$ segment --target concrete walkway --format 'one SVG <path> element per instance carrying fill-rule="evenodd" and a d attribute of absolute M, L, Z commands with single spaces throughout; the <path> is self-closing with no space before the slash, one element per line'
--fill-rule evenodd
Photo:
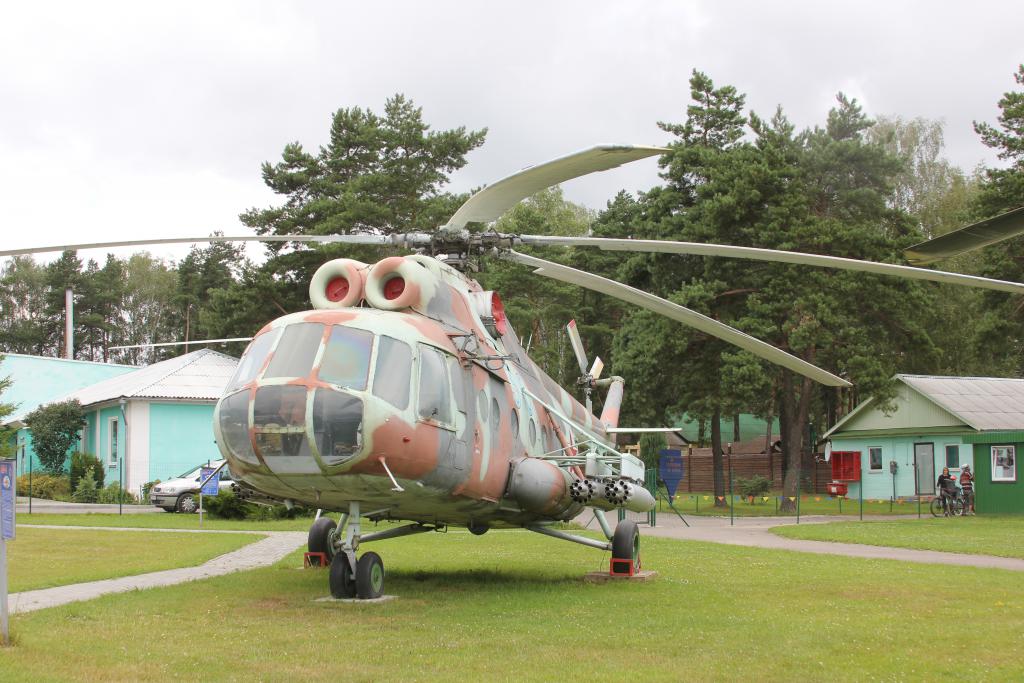
<path fill-rule="evenodd" d="M 139 514 L 160 513 L 167 514 L 163 509 L 150 505 L 132 505 L 75 503 L 36 498 L 32 497 L 31 502 L 32 513 L 62 514 L 112 513 L 116 515 L 119 511 L 125 514 Z M 29 497 L 18 496 L 16 500 L 16 515 L 29 515 Z"/>
<path fill-rule="evenodd" d="M 1024 559 L 888 547 L 858 544 L 792 539 L 776 535 L 768 530 L 773 527 L 795 524 L 795 520 L 776 517 L 738 518 L 732 527 L 728 518 L 687 516 L 688 527 L 674 514 L 660 513 L 655 528 L 642 527 L 641 534 L 661 537 L 820 554 L 826 554 L 873 559 L 886 559 L 921 563 L 1005 569 L 1024 572 Z M 832 516 L 801 516 L 801 524 L 818 524 L 845 520 Z M 872 520 L 905 520 L 909 525 L 917 521 L 903 516 L 873 516 Z"/>
<path fill-rule="evenodd" d="M 167 570 L 138 575 L 11 594 L 9 598 L 10 612 L 16 614 L 87 600 L 109 594 L 173 585 L 271 565 L 305 545 L 308 537 L 307 532 L 254 532 L 266 537 L 233 552 L 216 557 L 199 566 Z M 244 531 L 201 531 L 197 530 L 90 527 L 48 527 L 34 524 L 32 528 L 62 528 L 154 532 L 195 533 L 255 533 Z"/>

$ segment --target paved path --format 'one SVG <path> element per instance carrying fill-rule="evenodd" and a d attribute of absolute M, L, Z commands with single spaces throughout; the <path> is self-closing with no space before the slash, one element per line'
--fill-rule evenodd
<path fill-rule="evenodd" d="M 772 534 L 768 528 L 793 524 L 796 520 L 766 517 L 735 519 L 735 526 L 730 526 L 729 518 L 686 516 L 690 527 L 686 527 L 675 514 L 659 514 L 655 528 L 643 527 L 641 533 L 652 536 L 821 554 L 827 554 L 874 559 L 885 559 L 934 564 L 966 566 L 1024 571 L 1024 559 L 888 547 L 858 544 L 792 539 Z M 801 523 L 817 524 L 844 520 L 833 516 L 801 516 Z M 873 520 L 905 520 L 909 525 L 918 521 L 904 516 L 872 516 Z"/>
<path fill-rule="evenodd" d="M 150 505 L 144 505 L 92 504 L 67 502 L 36 498 L 32 497 L 32 513 L 63 514 L 108 513 L 140 514 L 159 513 L 166 514 L 163 509 Z M 21 515 L 29 513 L 29 497 L 18 496 L 16 500 L 16 514 Z"/>
<path fill-rule="evenodd" d="M 308 532 L 258 532 L 266 538 L 232 552 L 217 557 L 197 567 L 173 569 L 138 575 L 11 594 L 9 601 L 11 612 L 17 614 L 92 599 L 103 595 L 177 584 L 270 565 L 280 560 L 290 553 L 306 545 Z M 254 533 L 250 532 L 234 532 L 164 529 L 132 529 L 115 530 L 198 533 Z M 66 527 L 70 528 L 112 530 L 108 527 Z M 32 525 L 36 528 L 48 528 L 44 526 Z"/>

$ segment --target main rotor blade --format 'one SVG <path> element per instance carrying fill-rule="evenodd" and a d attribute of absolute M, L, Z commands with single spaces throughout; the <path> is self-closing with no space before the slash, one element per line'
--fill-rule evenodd
<path fill-rule="evenodd" d="M 578 362 L 582 376 L 587 375 L 587 360 L 581 338 L 574 319 L 569 321 L 566 328 L 570 341 L 573 350 Z"/>
<path fill-rule="evenodd" d="M 157 343 L 153 343 L 130 345 L 109 346 L 107 350 L 117 350 L 141 348 L 150 348 L 189 345 L 197 345 L 215 343 L 225 343 L 247 341 L 251 341 L 254 337 L 240 337 L 236 338 L 206 339 L 184 341 Z"/>
<path fill-rule="evenodd" d="M 537 274 L 584 287 L 642 307 L 680 322 L 746 350 L 757 356 L 828 386 L 852 386 L 849 382 L 738 330 L 690 309 L 683 307 L 651 294 L 609 279 L 514 251 L 509 250 L 504 253 L 505 257 L 522 264 L 536 268 Z"/>
<path fill-rule="evenodd" d="M 519 239 L 525 244 L 573 246 L 594 246 L 605 250 L 686 254 L 757 260 L 841 269 L 968 286 L 1024 294 L 1024 283 L 997 280 L 982 277 L 921 268 L 838 257 L 787 251 L 713 244 L 652 240 L 617 239 L 609 238 L 520 235 Z"/>
<path fill-rule="evenodd" d="M 629 162 L 664 153 L 668 149 L 657 147 L 621 145 L 601 145 L 565 156 L 539 165 L 529 167 L 489 185 L 469 198 L 448 221 L 447 226 L 461 228 L 470 222 L 489 222 L 495 220 L 520 201 L 542 190 L 562 182 L 595 172 L 607 170 Z"/>
<path fill-rule="evenodd" d="M 924 265 L 997 243 L 1024 233 L 1024 206 L 1005 213 L 959 229 L 938 237 L 912 246 L 903 252 L 907 261 L 915 265 Z"/>
<path fill-rule="evenodd" d="M 0 250 L 0 257 L 75 250 L 98 249 L 131 246 L 142 246 L 164 244 L 178 244 L 224 242 L 298 242 L 368 244 L 374 245 L 391 243 L 390 237 L 383 235 L 268 235 L 260 236 L 246 235 L 244 236 L 216 236 L 169 238 L 118 241 L 45 246 L 5 250 Z"/>

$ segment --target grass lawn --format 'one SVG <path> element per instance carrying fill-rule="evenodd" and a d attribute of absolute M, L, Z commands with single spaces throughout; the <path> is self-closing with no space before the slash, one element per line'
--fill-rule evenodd
<path fill-rule="evenodd" d="M 1020 558 L 1024 558 L 1024 516 L 989 516 L 946 519 L 928 517 L 928 519 L 899 521 L 849 522 L 776 527 L 770 530 L 778 535 L 790 538 L 875 545 Z"/>
<path fill-rule="evenodd" d="M 827 494 L 803 494 L 800 498 L 800 515 L 830 515 L 859 516 L 860 500 L 831 498 Z M 733 493 L 734 516 L 739 517 L 795 516 L 796 512 L 783 512 L 779 510 L 781 492 L 773 492 L 754 499 L 753 503 Z M 711 492 L 701 493 L 677 493 L 672 504 L 684 514 L 730 516 L 729 506 L 715 507 L 715 497 Z M 887 500 L 870 499 L 863 501 L 864 515 L 918 515 L 917 501 L 908 500 L 891 502 Z M 658 505 L 659 514 L 673 514 L 666 500 L 659 498 Z M 921 507 L 921 516 L 930 516 L 928 507 L 929 501 L 924 500 Z M 724 502 L 730 501 L 727 495 Z M 666 495 L 663 489 L 661 495 Z"/>
<path fill-rule="evenodd" d="M 122 515 L 102 513 L 72 514 L 29 514 L 19 513 L 17 519 L 18 525 L 30 525 L 34 524 L 51 525 L 119 527 L 174 529 L 200 529 L 198 514 L 157 513 L 151 514 Z M 313 517 L 299 517 L 295 519 L 255 520 L 231 520 L 219 519 L 204 515 L 202 529 L 213 530 L 268 531 L 307 531 L 313 521 Z"/>
<path fill-rule="evenodd" d="M 16 540 L 8 542 L 9 590 L 15 592 L 138 574 L 167 569 L 196 565 L 260 539 L 254 534 L 185 534 L 25 528 L 18 526 Z"/>
<path fill-rule="evenodd" d="M 273 567 L 173 587 L 121 595 L 12 617 L 15 647 L 0 653 L 0 680 L 47 680 L 160 681 L 169 679 L 266 680 L 789 680 L 964 679 L 1020 680 L 1024 675 L 1019 636 L 1024 627 L 1024 575 L 1003 571 L 843 558 L 662 539 L 644 539 L 644 564 L 660 573 L 653 582 L 587 584 L 580 579 L 585 571 L 607 568 L 607 554 L 525 532 L 492 532 L 480 538 L 464 532 L 407 537 L 372 545 L 388 567 L 387 592 L 401 596 L 395 601 L 371 605 L 316 601 L 328 594 L 324 570 L 302 570 L 299 552 Z M 949 596 L 952 590 L 971 596 L 970 624 L 950 639 L 934 635 L 950 618 Z"/>

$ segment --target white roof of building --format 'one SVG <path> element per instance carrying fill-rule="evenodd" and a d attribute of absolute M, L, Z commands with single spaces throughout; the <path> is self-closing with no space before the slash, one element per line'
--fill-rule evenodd
<path fill-rule="evenodd" d="M 76 399 L 84 406 L 131 398 L 168 399 L 175 400 L 216 400 L 220 398 L 238 363 L 237 359 L 209 349 L 203 349 L 148 366 L 127 374 L 102 381 L 64 396 L 59 401 Z"/>
<path fill-rule="evenodd" d="M 1004 378 L 933 376 L 900 374 L 895 377 L 914 392 L 944 411 L 948 419 L 955 420 L 977 431 L 1010 430 L 1024 430 L 1024 379 Z M 866 413 L 875 402 L 874 398 L 870 398 L 858 405 L 855 409 L 825 433 L 825 437 L 841 431 L 861 414 Z M 932 423 L 913 426 L 928 426 Z"/>
<path fill-rule="evenodd" d="M 976 430 L 1011 430 L 1024 429 L 1024 379 L 969 377 L 952 377 L 909 375 L 897 375 L 899 379 L 912 388 L 962 420 Z"/>

